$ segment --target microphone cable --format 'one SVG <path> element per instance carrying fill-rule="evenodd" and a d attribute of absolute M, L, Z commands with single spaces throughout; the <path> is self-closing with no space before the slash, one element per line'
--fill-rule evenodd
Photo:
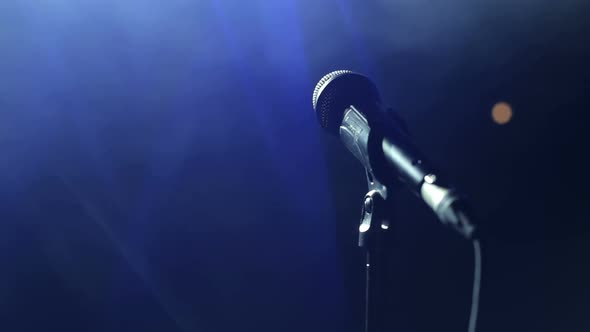
<path fill-rule="evenodd" d="M 479 298 L 481 285 L 482 263 L 481 245 L 478 239 L 473 240 L 474 258 L 474 271 L 473 284 L 472 297 L 471 310 L 469 320 L 468 332 L 475 332 L 476 330 L 479 302 Z"/>

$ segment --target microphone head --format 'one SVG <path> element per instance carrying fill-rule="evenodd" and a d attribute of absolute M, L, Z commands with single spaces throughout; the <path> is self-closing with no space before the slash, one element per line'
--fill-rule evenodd
<path fill-rule="evenodd" d="M 318 83 L 315 88 L 313 94 L 313 106 L 320 125 L 331 133 L 337 135 L 346 109 L 352 105 L 363 111 L 371 111 L 380 101 L 379 93 L 376 87 L 369 78 L 361 74 L 346 70 L 338 70 L 325 75 Z"/>

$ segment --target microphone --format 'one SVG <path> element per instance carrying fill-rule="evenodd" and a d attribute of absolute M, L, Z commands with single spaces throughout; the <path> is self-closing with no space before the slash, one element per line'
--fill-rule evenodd
<path fill-rule="evenodd" d="M 412 143 L 403 121 L 393 112 L 383 107 L 378 89 L 372 81 L 364 75 L 346 70 L 338 70 L 325 75 L 317 84 L 313 93 L 313 106 L 320 124 L 328 133 L 338 136 L 347 148 L 365 167 L 370 188 L 381 188 L 385 193 L 388 186 L 403 183 L 432 209 L 442 223 L 451 226 L 468 239 L 475 239 L 476 228 L 472 223 L 466 202 L 450 187 L 441 180 L 433 168 L 429 166 L 418 150 Z"/>

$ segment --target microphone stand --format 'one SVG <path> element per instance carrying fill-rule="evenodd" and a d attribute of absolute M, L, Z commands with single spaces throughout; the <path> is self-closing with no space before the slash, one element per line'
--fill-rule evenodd
<path fill-rule="evenodd" d="M 358 245 L 365 250 L 366 256 L 365 276 L 366 280 L 365 295 L 365 317 L 364 332 L 376 332 L 383 330 L 384 306 L 384 289 L 386 285 L 386 278 L 385 267 L 387 263 L 386 256 L 386 241 L 385 236 L 386 232 L 389 228 L 390 212 L 390 205 L 387 200 L 387 191 L 386 187 L 375 181 L 370 172 L 366 172 L 369 184 L 369 191 L 365 196 L 362 209 L 362 215 L 359 230 L 359 240 Z"/>

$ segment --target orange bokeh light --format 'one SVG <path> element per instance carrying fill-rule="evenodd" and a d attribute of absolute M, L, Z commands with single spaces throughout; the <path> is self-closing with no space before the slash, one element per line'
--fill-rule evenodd
<path fill-rule="evenodd" d="M 511 121 L 513 114 L 512 108 L 509 103 L 503 102 L 498 102 L 493 106 L 492 111 L 492 117 L 495 123 L 502 125 L 509 123 Z"/>

